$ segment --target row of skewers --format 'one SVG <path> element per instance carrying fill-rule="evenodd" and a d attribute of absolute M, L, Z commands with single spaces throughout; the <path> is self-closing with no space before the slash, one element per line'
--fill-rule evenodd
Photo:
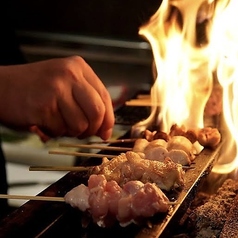
<path fill-rule="evenodd" d="M 169 134 L 158 132 L 145 131 L 144 138 L 130 139 L 124 142 L 134 142 L 133 148 L 123 147 L 95 145 L 59 144 L 65 147 L 88 148 L 119 151 L 120 155 L 87 154 L 88 157 L 102 157 L 102 164 L 96 166 L 84 167 L 34 167 L 30 167 L 30 171 L 49 170 L 88 171 L 89 179 L 87 185 L 81 184 L 70 191 L 62 198 L 57 197 L 25 196 L 25 200 L 38 200 L 59 201 L 66 202 L 84 212 L 89 212 L 93 219 L 99 226 L 106 227 L 117 220 L 121 226 L 125 226 L 131 223 L 135 223 L 142 218 L 150 217 L 159 212 L 166 213 L 171 205 L 177 204 L 168 200 L 164 192 L 183 186 L 185 169 L 189 168 L 195 159 L 198 151 L 195 141 L 201 146 L 208 146 L 213 148 L 219 144 L 221 138 L 220 134 L 216 129 L 210 128 L 205 128 L 194 131 L 189 131 L 175 125 L 171 129 Z M 82 156 L 86 156 L 85 153 L 76 152 L 50 151 L 49 154 L 56 154 Z M 13 196 L 1 195 L 0 198 L 24 199 L 24 196 Z M 145 210 L 145 203 L 147 205 Z"/>

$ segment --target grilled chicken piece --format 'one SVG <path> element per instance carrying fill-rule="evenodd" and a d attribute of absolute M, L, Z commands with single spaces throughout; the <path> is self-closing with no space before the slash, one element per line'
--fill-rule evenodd
<path fill-rule="evenodd" d="M 161 139 L 157 139 L 152 141 L 144 148 L 144 150 L 145 158 L 151 160 L 155 160 L 163 162 L 164 160 L 168 155 L 167 156 L 168 152 L 167 148 L 167 142 L 165 140 Z"/>
<path fill-rule="evenodd" d="M 117 182 L 121 186 L 127 182 L 133 180 L 138 180 L 144 183 L 150 182 L 155 184 L 162 189 L 168 191 L 173 188 L 178 187 L 184 185 L 184 172 L 181 165 L 173 162 L 170 158 L 166 158 L 163 162 L 151 160 L 143 159 L 139 154 L 132 151 L 129 151 L 118 156 L 107 162 L 95 167 L 92 171 L 92 173 L 97 174 L 102 174 L 106 177 L 107 181 L 113 180 Z"/>
<path fill-rule="evenodd" d="M 127 162 L 127 158 L 124 153 L 119 154 L 121 155 L 116 156 L 112 159 L 108 160 L 108 159 L 104 157 L 101 165 L 95 166 L 93 168 L 91 172 L 89 173 L 96 174 L 104 174 L 106 177 L 108 181 L 113 180 L 117 181 L 118 182 L 120 181 L 120 177 L 122 176 L 126 176 L 126 173 L 122 175 L 120 167 L 126 163 Z"/>
<path fill-rule="evenodd" d="M 72 207 L 80 209 L 81 211 L 85 211 L 89 209 L 90 205 L 89 206 L 89 201 L 88 199 L 90 194 L 89 190 L 87 186 L 83 184 L 80 184 L 65 195 L 65 202 L 71 205 Z"/>
<path fill-rule="evenodd" d="M 191 163 L 191 161 L 188 155 L 185 151 L 176 149 L 173 149 L 169 151 L 167 155 L 173 162 L 183 165 L 190 165 Z"/>
<path fill-rule="evenodd" d="M 171 149 L 182 150 L 185 152 L 186 152 L 189 156 L 194 149 L 193 145 L 186 137 L 182 136 L 176 136 L 172 137 L 170 141 L 168 143 L 167 147 L 168 151 L 173 150 Z"/>
<path fill-rule="evenodd" d="M 73 207 L 83 211 L 87 210 L 92 216 L 93 221 L 102 227 L 113 225 L 117 219 L 122 227 L 128 225 L 131 223 L 136 223 L 142 218 L 147 218 L 151 217 L 157 213 L 165 213 L 169 210 L 168 199 L 165 195 L 155 184 L 149 183 L 144 184 L 139 181 L 133 181 L 127 182 L 122 188 L 114 181 L 107 181 L 105 175 L 91 175 L 88 181 L 88 187 L 82 184 L 74 188 L 65 195 L 65 201 Z"/>
<path fill-rule="evenodd" d="M 142 138 L 138 138 L 138 140 L 137 138 L 132 149 L 134 152 L 140 153 L 140 152 L 144 153 L 144 151 L 148 144 L 152 143 L 150 142 L 146 139 Z"/>
<path fill-rule="evenodd" d="M 168 144 L 165 140 L 161 139 L 156 139 L 148 143 L 144 149 L 144 151 L 149 150 L 154 147 L 160 146 L 161 147 L 167 148 L 167 144 Z"/>
<path fill-rule="evenodd" d="M 221 139 L 221 135 L 217 129 L 215 128 L 208 127 L 200 129 L 196 129 L 186 130 L 184 126 L 179 127 L 176 124 L 172 126 L 169 134 L 167 140 L 163 139 L 155 139 L 151 141 L 143 138 L 137 139 L 134 146 L 132 150 L 138 153 L 142 158 L 152 160 L 163 161 L 166 157 L 170 157 L 174 162 L 179 163 L 183 165 L 190 165 L 195 158 L 195 156 L 198 152 L 194 143 L 197 141 L 201 146 L 214 148 L 220 143 Z"/>
<path fill-rule="evenodd" d="M 220 143 L 221 139 L 221 135 L 219 131 L 215 128 L 207 127 L 205 128 L 199 129 L 197 132 L 197 139 L 200 144 L 205 147 L 209 147 L 214 148 Z"/>
<path fill-rule="evenodd" d="M 195 156 L 194 155 L 194 149 L 193 145 L 186 137 L 180 136 L 173 136 L 168 142 L 162 139 L 156 139 L 150 142 L 149 142 L 144 139 L 138 139 L 138 141 L 136 141 L 136 146 L 132 147 L 134 152 L 138 152 L 141 157 L 145 159 L 154 160 L 163 162 L 167 156 L 168 157 L 171 158 L 175 163 L 179 163 L 182 165 L 190 165 Z M 135 147 L 136 151 L 134 149 Z"/>
<path fill-rule="evenodd" d="M 190 162 L 188 162 L 189 165 L 194 158 L 195 158 L 194 154 L 196 154 L 195 148 L 193 144 L 192 144 L 190 140 L 183 136 L 173 136 L 169 142 L 168 141 L 167 149 L 169 152 L 174 150 L 177 151 L 179 150 L 185 152 L 187 155 L 189 161 L 190 159 Z M 172 157 L 175 158 L 175 155 Z M 173 162 L 174 160 L 172 158 Z M 184 163 L 183 165 L 185 165 Z"/>

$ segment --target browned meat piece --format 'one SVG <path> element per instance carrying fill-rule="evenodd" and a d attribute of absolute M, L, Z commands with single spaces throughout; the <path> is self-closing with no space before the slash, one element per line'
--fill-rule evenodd
<path fill-rule="evenodd" d="M 69 191 L 65 196 L 65 201 L 73 207 L 83 211 L 87 210 L 91 214 L 93 221 L 102 227 L 113 225 L 118 220 L 121 226 L 125 226 L 131 223 L 137 223 L 138 220 L 151 217 L 157 213 L 165 213 L 169 210 L 168 199 L 165 195 L 155 184 L 149 183 L 144 184 L 139 181 L 132 181 L 128 182 L 121 187 L 114 181 L 107 181 L 105 175 L 91 175 L 88 181 L 88 187 L 82 184 Z"/>
<path fill-rule="evenodd" d="M 92 173 L 97 174 L 103 174 L 108 181 L 113 180 L 117 182 L 121 186 L 127 182 L 133 180 L 138 180 L 144 183 L 148 182 L 155 183 L 159 187 L 164 190 L 168 191 L 175 187 L 178 187 L 184 185 L 184 172 L 181 165 L 173 162 L 170 158 L 166 158 L 164 162 L 148 160 L 143 158 L 138 154 L 132 151 L 127 151 L 129 152 L 124 153 L 101 165 L 95 167 L 92 171 Z"/>
<path fill-rule="evenodd" d="M 154 134 L 153 140 L 154 138 L 154 140 L 157 139 L 162 139 L 166 141 L 169 141 L 171 137 L 171 136 L 164 132 L 158 131 Z"/>
<path fill-rule="evenodd" d="M 173 137 L 174 136 L 185 136 L 186 134 L 186 128 L 183 126 L 178 126 L 177 124 L 173 124 L 175 125 L 172 125 L 170 129 L 169 136 Z"/>
<path fill-rule="evenodd" d="M 185 137 L 191 141 L 191 143 L 193 143 L 197 141 L 203 146 L 206 147 L 210 147 L 214 148 L 215 147 L 220 143 L 221 139 L 221 135 L 217 128 L 208 127 L 202 128 L 192 129 L 186 130 L 184 126 L 179 127 L 176 124 L 171 127 L 171 130 L 169 134 L 172 137 L 177 136 L 181 136 Z"/>
<path fill-rule="evenodd" d="M 220 143 L 221 139 L 221 135 L 219 131 L 215 128 L 208 127 L 200 129 L 199 129 L 197 133 L 197 139 L 200 144 L 205 147 L 209 147 L 213 148 L 215 147 Z"/>
<path fill-rule="evenodd" d="M 185 137 L 191 141 L 191 143 L 195 143 L 197 140 L 197 138 L 196 131 L 191 129 L 188 129 L 185 134 Z"/>
<path fill-rule="evenodd" d="M 172 124 L 169 134 L 170 137 L 178 136 L 182 136 L 185 137 L 189 140 L 190 140 L 191 143 L 193 143 L 197 141 L 197 136 L 196 131 L 195 131 L 192 129 L 185 130 L 187 129 L 183 126 L 180 127 L 176 124 L 174 124 L 173 126 Z"/>
<path fill-rule="evenodd" d="M 154 135 L 156 134 L 156 131 L 153 131 L 153 132 L 147 129 L 146 129 L 143 134 L 143 136 L 146 140 L 150 142 L 151 141 L 154 139 Z"/>

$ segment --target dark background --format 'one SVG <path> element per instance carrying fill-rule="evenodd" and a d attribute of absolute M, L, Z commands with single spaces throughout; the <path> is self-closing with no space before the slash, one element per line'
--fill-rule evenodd
<path fill-rule="evenodd" d="M 153 15 L 161 3 L 161 0 L 9 0 L 10 9 L 10 14 L 15 25 L 15 28 L 19 30 L 28 30 L 54 32 L 89 35 L 93 36 L 126 39 L 136 40 L 141 38 L 138 35 L 138 30 L 141 25 L 148 21 L 150 16 Z"/>
<path fill-rule="evenodd" d="M 115 109 L 119 106 L 126 100 L 134 96 L 137 91 L 149 91 L 154 79 L 152 73 L 152 66 L 153 56 L 149 44 L 139 44 L 146 41 L 138 33 L 140 26 L 148 22 L 150 18 L 158 9 L 162 0 L 0 0 L 0 64 L 15 64 L 25 62 L 31 62 L 58 57 L 66 57 L 72 55 L 80 55 L 86 60 L 107 87 L 114 86 L 120 90 L 111 93 L 114 97 L 123 93 L 123 100 L 118 96 L 119 102 L 115 103 Z M 12 29 L 14 29 L 17 37 L 12 37 Z M 20 48 L 21 52 L 17 54 L 16 48 Z M 108 43 L 108 39 L 113 43 Z"/>

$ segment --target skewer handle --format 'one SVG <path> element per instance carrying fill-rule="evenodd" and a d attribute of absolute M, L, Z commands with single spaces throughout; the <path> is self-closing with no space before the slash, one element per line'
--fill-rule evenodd
<path fill-rule="evenodd" d="M 14 199 L 27 200 L 31 200 L 46 201 L 50 201 L 65 202 L 65 201 L 64 197 L 55 197 L 41 196 L 37 196 L 21 195 L 12 195 L 4 194 L 0 194 L 0 199 Z"/>
<path fill-rule="evenodd" d="M 110 159 L 115 157 L 115 155 L 100 154 L 92 153 L 88 153 L 74 152 L 58 151 L 49 151 L 49 154 L 67 155 L 74 156 L 79 156 L 90 157 L 94 157 L 101 158 L 106 157 Z"/>
<path fill-rule="evenodd" d="M 85 144 L 79 144 L 63 143 L 59 143 L 59 146 L 64 147 L 80 148 L 97 149 L 105 150 L 118 151 L 127 151 L 132 150 L 132 148 L 126 147 L 107 146 L 95 145 L 89 144 L 91 145 Z"/>
<path fill-rule="evenodd" d="M 132 143 L 136 141 L 138 139 L 136 138 L 132 138 L 130 139 L 121 139 L 111 140 L 97 141 L 93 141 L 87 143 L 89 144 L 106 144 L 121 143 Z"/>
<path fill-rule="evenodd" d="M 29 171 L 78 171 L 82 172 L 85 171 L 89 171 L 91 167 L 92 168 L 94 167 L 92 166 L 87 167 L 75 166 L 30 166 L 29 169 Z"/>

